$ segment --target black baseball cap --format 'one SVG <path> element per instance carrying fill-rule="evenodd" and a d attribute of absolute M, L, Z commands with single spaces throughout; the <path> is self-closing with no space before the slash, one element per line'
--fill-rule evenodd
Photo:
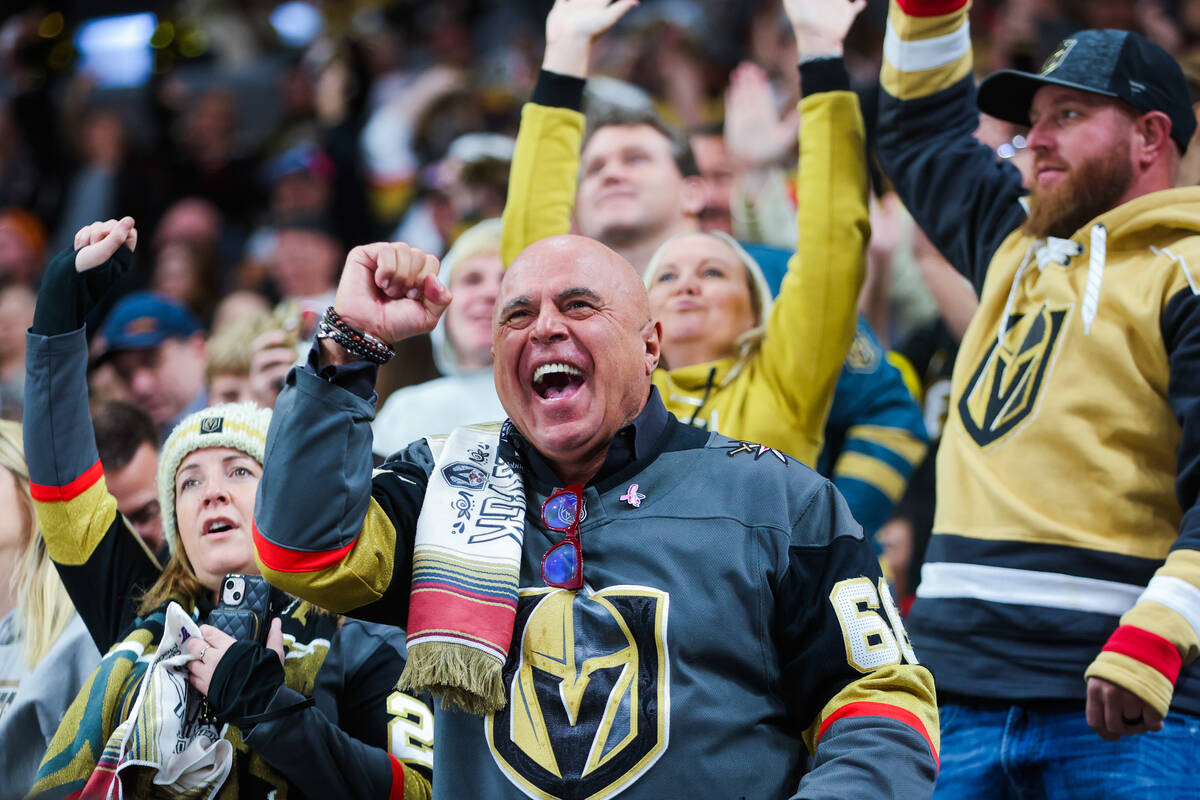
<path fill-rule="evenodd" d="M 1063 40 L 1037 74 L 1004 69 L 989 76 L 979 85 L 977 104 L 983 112 L 1006 121 L 1029 125 L 1029 112 L 1035 92 L 1045 85 L 1057 85 L 1117 98 L 1144 112 L 1161 110 L 1171 120 L 1171 136 L 1184 153 L 1197 126 L 1186 80 L 1179 65 L 1172 56 L 1137 33 L 1110 29 L 1081 31 Z"/>

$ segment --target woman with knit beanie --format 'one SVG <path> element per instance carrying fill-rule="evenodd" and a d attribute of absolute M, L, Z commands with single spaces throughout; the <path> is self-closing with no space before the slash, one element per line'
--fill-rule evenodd
<path fill-rule="evenodd" d="M 116 509 L 97 457 L 87 405 L 84 317 L 130 263 L 138 235 L 131 217 L 89 225 L 75 236 L 75 251 L 64 251 L 48 265 L 28 339 L 25 436 L 35 508 L 48 551 L 104 658 L 69 709 L 43 760 L 31 794 L 41 797 L 86 796 L 246 798 L 323 797 L 425 798 L 430 794 L 432 715 L 423 702 L 394 690 L 404 663 L 403 633 L 394 628 L 345 619 L 270 589 L 272 618 L 265 643 L 233 637 L 207 623 L 227 573 L 257 576 L 252 517 L 271 411 L 246 403 L 214 406 L 192 414 L 177 425 L 163 446 L 158 471 L 158 488 L 170 558 L 162 570 Z"/>

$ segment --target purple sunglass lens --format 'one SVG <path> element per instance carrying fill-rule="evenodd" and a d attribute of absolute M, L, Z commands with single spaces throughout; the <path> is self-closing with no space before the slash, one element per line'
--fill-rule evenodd
<path fill-rule="evenodd" d="M 578 509 L 578 498 L 573 494 L 561 494 L 549 500 L 546 504 L 544 514 L 546 524 L 559 529 L 567 528 L 575 523 Z"/>
<path fill-rule="evenodd" d="M 548 583 L 565 584 L 573 580 L 577 574 L 578 566 L 578 561 L 575 548 L 567 543 L 553 549 L 546 557 L 543 563 L 543 571 L 544 577 Z"/>

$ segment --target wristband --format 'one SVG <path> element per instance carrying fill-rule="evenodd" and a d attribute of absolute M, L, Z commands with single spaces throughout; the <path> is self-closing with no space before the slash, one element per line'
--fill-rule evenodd
<path fill-rule="evenodd" d="M 374 336 L 350 325 L 338 315 L 331 305 L 326 310 L 318 325 L 317 338 L 328 338 L 335 342 L 352 354 L 380 365 L 387 363 L 395 354 L 394 350 L 386 343 Z"/>

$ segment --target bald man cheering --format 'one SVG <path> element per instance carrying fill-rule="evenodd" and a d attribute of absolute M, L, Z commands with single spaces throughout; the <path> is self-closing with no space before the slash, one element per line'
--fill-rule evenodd
<path fill-rule="evenodd" d="M 374 372 L 396 341 L 431 330 L 451 298 L 437 279 L 437 261 L 402 244 L 375 244 L 351 250 L 333 308 L 326 315 L 307 365 L 293 370 L 275 408 L 256 510 L 256 543 L 263 572 L 273 583 L 325 607 L 407 626 L 410 659 L 400 684 L 439 698 L 437 726 L 397 695 L 393 750 L 435 748 L 434 796 L 442 798 L 732 798 L 928 798 L 937 772 L 938 725 L 932 677 L 917 661 L 870 546 L 833 485 L 784 453 L 685 426 L 666 411 L 649 377 L 659 361 L 661 326 L 650 317 L 641 278 L 618 254 L 589 239 L 561 235 L 530 246 L 503 278 L 494 324 L 495 383 L 509 420 L 421 438 L 373 472 L 370 454 Z"/>

